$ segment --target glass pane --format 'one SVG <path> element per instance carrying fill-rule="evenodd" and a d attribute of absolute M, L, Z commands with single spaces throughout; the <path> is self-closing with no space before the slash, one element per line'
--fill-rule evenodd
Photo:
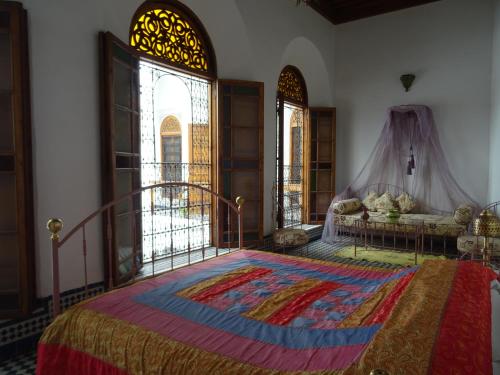
<path fill-rule="evenodd" d="M 11 50 L 10 35 L 6 33 L 0 33 L 0 90 L 10 90 L 12 81 L 11 62 Z"/>
<path fill-rule="evenodd" d="M 245 205 L 243 217 L 244 232 L 249 231 L 258 231 L 260 216 L 260 202 L 250 202 L 246 201 Z M 237 230 L 236 226 L 234 229 Z"/>
<path fill-rule="evenodd" d="M 223 157 L 230 158 L 231 156 L 231 128 L 225 128 L 224 131 L 224 140 L 223 144 L 224 149 L 224 153 Z"/>
<path fill-rule="evenodd" d="M 233 95 L 244 95 L 259 96 L 259 89 L 258 87 L 240 86 L 233 86 Z"/>
<path fill-rule="evenodd" d="M 131 72 L 129 68 L 120 63 L 115 60 L 114 63 L 114 87 L 115 103 L 124 107 L 129 108 L 131 107 Z"/>
<path fill-rule="evenodd" d="M 232 126 L 251 127 L 259 127 L 259 98 L 255 97 L 233 96 L 232 105 Z"/>
<path fill-rule="evenodd" d="M 114 131 L 115 141 L 115 152 L 132 152 L 131 141 L 131 129 L 130 112 L 124 111 L 116 108 L 115 113 L 115 127 Z"/>
<path fill-rule="evenodd" d="M 311 141 L 310 157 L 312 162 L 318 161 L 317 160 L 317 142 L 313 141 Z"/>
<path fill-rule="evenodd" d="M 314 170 L 311 170 L 310 175 L 310 188 L 312 192 L 316 191 L 316 173 L 318 173 Z"/>
<path fill-rule="evenodd" d="M 331 161 L 332 159 L 332 146 L 331 142 L 318 142 L 318 157 L 319 161 Z"/>
<path fill-rule="evenodd" d="M 258 200 L 260 195 L 259 180 L 259 170 L 253 171 L 234 171 L 232 174 L 232 187 L 233 195 L 245 197 L 248 200 Z"/>
<path fill-rule="evenodd" d="M 132 188 L 132 173 L 130 172 L 120 171 L 115 173 L 116 182 L 115 193 L 115 197 L 118 198 L 130 192 Z M 115 214 L 121 214 L 125 213 L 129 211 L 129 198 L 115 205 Z"/>
<path fill-rule="evenodd" d="M 331 172 L 329 171 L 318 171 L 318 178 L 317 185 L 318 191 L 331 191 Z"/>
<path fill-rule="evenodd" d="M 311 120 L 311 138 L 312 140 L 316 140 L 317 138 L 317 117 L 313 115 L 312 119 Z"/>
<path fill-rule="evenodd" d="M 133 147 L 132 152 L 135 153 L 140 153 L 140 122 L 139 115 L 135 113 L 134 113 L 130 116 L 132 116 L 132 121 L 133 139 L 132 143 Z"/>
<path fill-rule="evenodd" d="M 6 293 L 4 292 L 15 293 L 18 289 L 18 263 L 19 253 L 17 236 L 14 234 L 0 234 L 0 293 Z"/>
<path fill-rule="evenodd" d="M 115 222 L 116 232 L 116 241 L 118 252 L 119 273 L 122 275 L 127 273 L 131 270 L 132 262 L 131 254 L 132 254 L 133 233 L 131 225 L 131 219 L 129 215 L 124 215 L 122 216 L 116 217 Z"/>
<path fill-rule="evenodd" d="M 232 134 L 232 140 L 233 158 L 244 158 L 259 159 L 259 130 L 255 128 L 254 129 L 234 128 Z"/>
<path fill-rule="evenodd" d="M 332 127 L 331 118 L 329 117 L 321 116 L 318 123 L 318 131 L 319 139 L 323 141 L 328 141 L 331 139 Z"/>
<path fill-rule="evenodd" d="M 17 228 L 17 209 L 16 205 L 17 201 L 16 196 L 16 189 L 15 174 L 0 174 L 0 231 L 15 231 Z"/>
<path fill-rule="evenodd" d="M 317 213 L 326 213 L 331 202 L 331 194 L 329 193 L 317 193 Z"/>
<path fill-rule="evenodd" d="M 14 150 L 13 131 L 11 99 L 11 93 L 0 93 L 0 152 L 10 152 Z"/>
<path fill-rule="evenodd" d="M 0 172 L 14 172 L 15 170 L 15 156 L 11 154 L 12 155 L 0 155 Z"/>
<path fill-rule="evenodd" d="M 0 28 L 6 28 L 6 29 L 10 27 L 10 14 L 6 11 L 0 11 Z"/>

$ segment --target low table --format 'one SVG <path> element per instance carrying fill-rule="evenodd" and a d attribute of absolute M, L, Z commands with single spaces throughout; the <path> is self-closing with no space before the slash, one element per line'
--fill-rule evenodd
<path fill-rule="evenodd" d="M 423 253 L 424 227 L 424 222 L 421 220 L 410 219 L 406 218 L 390 219 L 383 216 L 376 216 L 367 220 L 357 219 L 354 224 L 355 229 L 354 256 L 356 257 L 358 247 L 363 247 L 368 251 L 368 247 L 393 250 L 398 251 L 414 251 L 415 257 L 415 264 L 417 264 L 417 255 Z M 374 242 L 374 236 L 381 236 L 381 243 Z M 411 247 L 410 241 L 414 242 Z"/>

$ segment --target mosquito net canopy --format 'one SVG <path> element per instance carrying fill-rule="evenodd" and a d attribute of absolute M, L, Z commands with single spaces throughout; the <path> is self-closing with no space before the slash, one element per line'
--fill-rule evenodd
<path fill-rule="evenodd" d="M 333 202 L 354 197 L 364 198 L 371 186 L 395 186 L 411 195 L 417 201 L 417 206 L 414 212 L 421 213 L 434 213 L 453 212 L 457 206 L 464 203 L 472 206 L 477 209 L 478 205 L 459 185 L 450 170 L 442 147 L 440 143 L 432 112 L 429 107 L 422 105 L 393 106 L 388 109 L 384 128 L 368 160 L 358 175 L 348 187 L 334 198 Z"/>

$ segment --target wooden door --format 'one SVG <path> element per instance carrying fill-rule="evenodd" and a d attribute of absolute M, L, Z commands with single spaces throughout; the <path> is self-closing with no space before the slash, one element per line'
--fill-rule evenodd
<path fill-rule="evenodd" d="M 264 85 L 260 82 L 220 80 L 218 84 L 218 191 L 226 198 L 234 202 L 237 196 L 242 196 L 245 200 L 243 212 L 244 238 L 245 244 L 255 243 L 263 240 L 263 143 L 264 139 L 263 126 L 263 111 Z M 224 205 L 218 205 L 219 245 L 237 247 L 237 216 L 227 210 Z"/>
<path fill-rule="evenodd" d="M 18 317 L 29 313 L 34 299 L 35 287 L 34 260 L 34 241 L 31 140 L 29 74 L 29 66 L 27 42 L 27 15 L 21 3 L 0 0 L 0 317 Z"/>
<path fill-rule="evenodd" d="M 336 143 L 336 112 L 335 108 L 309 108 L 309 126 L 306 133 L 309 151 L 306 155 L 306 164 L 308 167 L 309 178 L 306 185 L 306 192 L 305 196 L 308 197 L 306 207 L 308 223 L 313 224 L 320 224 L 324 223 L 327 211 L 330 204 L 335 195 L 335 177 L 336 169 L 335 165 Z"/>
<path fill-rule="evenodd" d="M 102 120 L 102 155 L 103 173 L 102 177 L 103 189 L 103 203 L 107 203 L 141 187 L 140 162 L 139 59 L 135 51 L 114 36 L 110 33 L 100 33 L 101 48 Z M 127 200 L 113 207 L 109 216 L 104 216 L 104 228 L 106 229 L 109 220 L 111 225 L 112 247 L 111 267 L 105 269 L 111 269 L 113 285 L 118 285 L 129 280 L 141 265 L 142 255 L 141 194 L 137 194 L 134 199 Z M 108 249 L 108 239 L 107 230 L 104 230 L 104 237 L 105 249 Z M 109 263 L 106 255 L 106 262 Z"/>

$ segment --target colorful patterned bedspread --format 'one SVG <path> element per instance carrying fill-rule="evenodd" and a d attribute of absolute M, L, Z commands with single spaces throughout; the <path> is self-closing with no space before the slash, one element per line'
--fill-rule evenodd
<path fill-rule="evenodd" d="M 106 294 L 73 307 L 60 316 L 48 327 L 39 343 L 37 374 L 276 374 L 295 373 L 326 374 L 368 374 L 373 368 L 384 368 L 392 374 L 491 374 L 491 331 L 489 283 L 496 275 L 475 263 L 449 261 L 426 261 L 423 266 L 398 270 L 345 265 L 254 251 L 240 251 L 235 253 L 184 268 Z"/>

